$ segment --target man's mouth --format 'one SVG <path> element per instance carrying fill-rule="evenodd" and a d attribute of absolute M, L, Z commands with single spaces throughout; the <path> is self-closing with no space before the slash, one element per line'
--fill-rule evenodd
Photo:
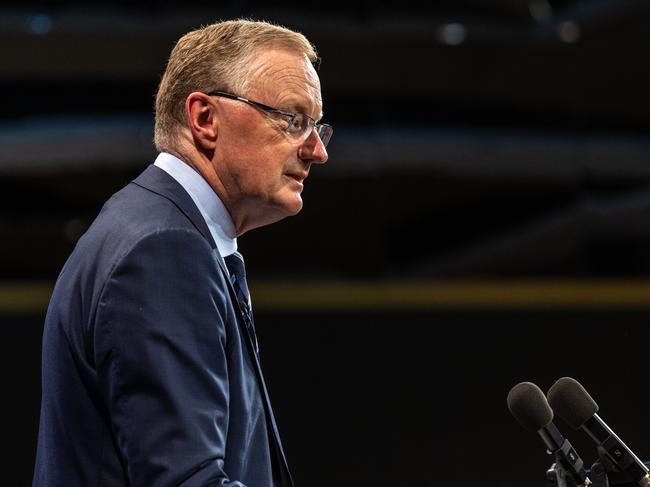
<path fill-rule="evenodd" d="M 286 176 L 302 184 L 307 177 L 307 173 L 287 173 Z"/>

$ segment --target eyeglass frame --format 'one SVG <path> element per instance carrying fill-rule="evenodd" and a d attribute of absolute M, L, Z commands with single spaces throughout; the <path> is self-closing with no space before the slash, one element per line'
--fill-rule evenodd
<path fill-rule="evenodd" d="M 293 121 L 299 114 L 311 121 L 310 125 L 312 130 L 315 130 L 324 147 L 326 147 L 331 139 L 333 132 L 333 128 L 331 125 L 318 123 L 315 119 L 308 115 L 301 112 L 287 112 L 231 93 L 219 91 L 218 90 L 205 93 L 208 96 L 213 96 L 222 97 L 246 103 L 253 107 L 268 113 L 273 113 L 288 117 Z M 301 137 L 308 138 L 311 133 L 308 128 Z M 284 131 L 290 136 L 294 136 L 286 130 Z M 326 131 L 321 135 L 321 129 Z M 327 137 L 323 138 L 325 134 Z"/>

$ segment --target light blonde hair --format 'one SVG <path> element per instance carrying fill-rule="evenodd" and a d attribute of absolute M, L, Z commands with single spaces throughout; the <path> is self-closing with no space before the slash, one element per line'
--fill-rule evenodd
<path fill-rule="evenodd" d="M 276 46 L 292 51 L 305 54 L 311 62 L 315 63 L 318 59 L 315 48 L 304 35 L 284 27 L 261 21 L 240 19 L 215 23 L 190 32 L 180 38 L 171 53 L 156 96 L 155 109 L 155 127 L 154 142 L 158 151 L 170 150 L 175 144 L 175 137 L 180 127 L 187 125 L 185 110 L 185 101 L 188 95 L 196 90 L 204 92 L 215 90 L 244 94 L 251 80 L 248 75 L 248 68 L 252 57 L 257 48 Z"/>

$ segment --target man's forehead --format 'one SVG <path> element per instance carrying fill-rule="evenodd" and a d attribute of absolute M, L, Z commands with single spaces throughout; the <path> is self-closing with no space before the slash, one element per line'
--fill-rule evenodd
<path fill-rule="evenodd" d="M 281 104 L 283 108 L 302 112 L 320 117 L 322 110 L 322 102 L 319 78 L 312 64 L 304 54 L 276 49 L 260 53 L 256 57 L 250 73 L 254 81 L 251 89 L 261 96 L 264 96 L 269 104 Z"/>

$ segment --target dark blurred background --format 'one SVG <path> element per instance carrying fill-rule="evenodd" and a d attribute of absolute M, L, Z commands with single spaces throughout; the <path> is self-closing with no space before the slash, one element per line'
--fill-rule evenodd
<path fill-rule="evenodd" d="M 126 184 L 156 157 L 152 142 L 152 99 L 173 43 L 185 32 L 217 20 L 244 17 L 274 21 L 303 32 L 318 48 L 326 120 L 335 126 L 328 165 L 313 168 L 304 193 L 305 208 L 298 216 L 244 235 L 239 241 L 248 266 L 265 371 L 297 487 L 342 485 L 433 486 L 479 483 L 488 487 L 545 486 L 544 472 L 551 462 L 540 439 L 519 427 L 506 408 L 506 393 L 518 381 L 529 380 L 544 389 L 566 374 L 580 380 L 601 405 L 601 415 L 642 459 L 650 460 L 650 436 L 644 424 L 649 397 L 646 390 L 650 308 L 650 68 L 650 1 L 634 0 L 447 0 L 416 6 L 403 2 L 303 2 L 285 1 L 3 2 L 0 8 L 0 240 L 0 330 L 6 451 L 3 456 L 5 485 L 31 484 L 40 402 L 40 341 L 49 292 L 63 263 L 108 196 Z M 582 435 L 557 422 L 589 464 L 596 451 Z"/>

